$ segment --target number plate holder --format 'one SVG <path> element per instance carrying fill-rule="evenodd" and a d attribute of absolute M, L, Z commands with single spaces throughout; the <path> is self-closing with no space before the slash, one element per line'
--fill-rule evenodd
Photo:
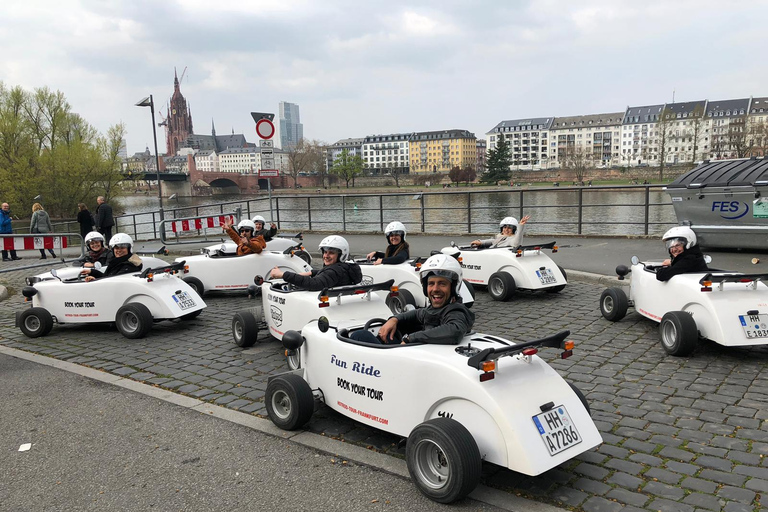
<path fill-rule="evenodd" d="M 557 280 L 552 270 L 548 268 L 543 269 L 545 270 L 536 270 L 536 274 L 540 281 L 542 285 L 556 284 Z"/>
<path fill-rule="evenodd" d="M 551 457 L 578 444 L 581 443 L 581 437 L 565 407 L 561 405 L 550 410 L 533 416 L 532 419 Z"/>
<path fill-rule="evenodd" d="M 173 300 L 177 303 L 181 310 L 191 309 L 197 305 L 195 301 L 186 291 L 183 290 L 178 293 L 172 295 Z"/>
<path fill-rule="evenodd" d="M 739 319 L 747 339 L 753 339 L 768 338 L 768 315 L 761 315 L 739 315 Z"/>

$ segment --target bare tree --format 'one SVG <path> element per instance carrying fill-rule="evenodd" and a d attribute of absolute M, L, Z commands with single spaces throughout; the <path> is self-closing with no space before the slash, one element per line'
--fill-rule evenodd
<path fill-rule="evenodd" d="M 675 118 L 675 114 L 664 107 L 655 128 L 657 136 L 653 137 L 657 144 L 657 153 L 659 165 L 659 180 L 663 181 L 664 172 L 669 146 L 672 136 L 672 130 Z"/>
<path fill-rule="evenodd" d="M 699 148 L 699 141 L 703 127 L 704 117 L 705 112 L 703 106 L 697 104 L 692 111 L 690 117 L 692 116 L 691 123 L 690 133 L 692 137 L 693 141 L 691 162 L 695 164 Z"/>
<path fill-rule="evenodd" d="M 463 180 L 468 187 L 470 182 L 474 182 L 477 177 L 477 173 L 474 167 L 469 165 L 462 168 L 462 182 Z"/>
<path fill-rule="evenodd" d="M 289 167 L 288 172 L 294 182 L 294 188 L 298 188 L 298 177 L 306 173 L 315 172 L 319 172 L 324 166 L 323 148 L 324 144 L 319 141 L 301 138 L 295 146 L 287 150 Z"/>
<path fill-rule="evenodd" d="M 748 136 L 747 121 L 747 116 L 743 115 L 731 119 L 728 126 L 727 137 L 728 149 L 736 154 L 736 158 L 744 158 L 751 152 L 752 146 L 752 138 Z"/>
<path fill-rule="evenodd" d="M 751 154 L 755 156 L 765 156 L 768 151 L 768 123 L 764 122 L 753 122 L 750 122 L 750 124 L 748 133 L 750 138 Z"/>
<path fill-rule="evenodd" d="M 583 181 L 587 170 L 593 167 L 595 159 L 594 153 L 589 149 L 579 146 L 566 146 L 564 155 L 560 155 L 561 164 L 562 168 L 572 171 L 577 182 Z"/>

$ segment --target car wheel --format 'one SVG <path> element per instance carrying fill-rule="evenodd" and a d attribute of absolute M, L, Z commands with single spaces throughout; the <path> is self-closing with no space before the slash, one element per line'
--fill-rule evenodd
<path fill-rule="evenodd" d="M 22 312 L 19 319 L 20 330 L 28 337 L 33 338 L 44 336 L 50 332 L 53 326 L 53 320 L 49 311 L 43 308 L 33 307 Z"/>
<path fill-rule="evenodd" d="M 191 277 L 184 277 L 183 280 L 185 282 L 191 287 L 192 287 L 197 294 L 201 297 L 203 296 L 205 290 L 202 283 L 199 279 L 189 276 Z"/>
<path fill-rule="evenodd" d="M 475 291 L 474 286 L 468 281 L 463 279 L 463 283 L 465 287 L 472 297 L 473 301 L 474 301 L 475 297 Z M 466 308 L 471 308 L 474 303 L 475 302 L 469 302 L 471 303 L 465 303 Z"/>
<path fill-rule="evenodd" d="M 482 467 L 481 457 L 476 443 L 470 432 L 458 422 L 450 418 L 436 418 L 420 424 L 413 430 L 408 438 L 406 448 L 406 459 L 409 472 L 419 491 L 429 498 L 440 503 L 451 503 L 469 494 L 479 483 Z"/>
<path fill-rule="evenodd" d="M 516 291 L 516 284 L 513 276 L 505 272 L 496 272 L 490 276 L 488 283 L 488 292 L 494 300 L 501 301 L 508 301 Z"/>
<path fill-rule="evenodd" d="M 199 310 L 183 315 L 180 318 L 181 320 L 186 321 L 191 320 L 196 318 L 202 313 L 203 309 L 199 309 Z"/>
<path fill-rule="evenodd" d="M 586 398 L 580 389 L 570 382 L 568 384 L 577 396 L 588 413 L 591 417 L 591 410 Z"/>
<path fill-rule="evenodd" d="M 240 347 L 244 347 L 244 348 L 253 346 L 257 339 L 259 329 L 258 324 L 252 313 L 246 310 L 235 313 L 235 314 L 232 320 L 232 332 L 235 343 Z"/>
<path fill-rule="evenodd" d="M 294 256 L 301 258 L 304 262 L 308 264 L 308 265 L 311 264 L 311 257 L 305 250 L 294 251 Z"/>
<path fill-rule="evenodd" d="M 405 312 L 406 305 L 411 305 L 415 307 L 415 300 L 412 294 L 407 290 L 401 289 L 395 297 L 388 295 L 385 302 L 393 314 L 399 314 Z"/>
<path fill-rule="evenodd" d="M 308 422 L 314 411 L 314 397 L 309 386 L 303 378 L 294 374 L 288 374 L 270 380 L 266 390 L 265 403 L 268 415 L 275 425 L 284 430 L 296 430 Z"/>
<path fill-rule="evenodd" d="M 698 339 L 698 330 L 694 319 L 689 313 L 682 311 L 672 311 L 665 314 L 662 318 L 660 325 L 660 331 L 662 346 L 667 353 L 674 356 L 686 356 L 692 353 L 696 346 Z"/>
<path fill-rule="evenodd" d="M 565 289 L 566 285 L 567 284 L 565 284 L 556 286 L 546 289 L 547 294 L 548 293 L 558 293 L 564 289 Z M 559 265 L 557 265 L 557 266 L 566 282 L 567 282 L 567 274 L 565 270 Z"/>
<path fill-rule="evenodd" d="M 130 303 L 121 307 L 117 312 L 115 320 L 116 326 L 119 332 L 125 337 L 129 339 L 135 339 L 144 337 L 152 327 L 153 319 L 152 314 L 146 306 L 140 303 Z"/>
<path fill-rule="evenodd" d="M 611 287 L 602 292 L 600 300 L 600 310 L 602 314 L 607 320 L 615 322 L 620 321 L 626 314 L 628 307 L 628 299 L 623 289 L 616 287 Z"/>

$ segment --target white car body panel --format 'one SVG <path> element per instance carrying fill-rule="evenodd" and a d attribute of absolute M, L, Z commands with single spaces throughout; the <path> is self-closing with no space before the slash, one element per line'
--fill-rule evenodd
<path fill-rule="evenodd" d="M 72 266 L 68 267 L 56 268 L 58 278 L 65 280 L 77 278 L 84 267 L 80 266 Z M 142 261 L 142 271 L 148 268 L 154 268 L 165 267 L 169 263 L 157 257 L 139 256 Z M 35 277 L 40 280 L 45 280 L 58 279 L 54 277 L 50 271 L 36 275 Z M 107 267 L 99 268 L 103 272 Z"/>
<path fill-rule="evenodd" d="M 282 252 L 302 242 L 290 238 L 280 237 L 276 237 L 266 243 L 266 251 L 273 251 Z M 215 253 L 217 250 L 227 254 L 236 254 L 237 244 L 231 241 L 226 241 L 218 244 L 208 246 L 203 249 L 204 252 Z"/>
<path fill-rule="evenodd" d="M 436 417 L 450 417 L 464 425 L 474 437 L 483 459 L 527 475 L 538 475 L 600 444 L 602 438 L 580 399 L 558 373 L 539 357 L 517 355 L 498 358 L 496 378 L 485 382 L 478 381 L 482 372 L 467 365 L 468 357 L 458 353 L 456 345 L 408 345 L 380 348 L 339 341 L 334 328 L 323 334 L 314 321 L 300 331 L 305 340 L 300 349 L 301 367 L 298 371 L 313 389 L 319 389 L 326 404 L 337 412 L 373 427 L 406 437 L 422 422 Z M 542 412 L 541 406 L 550 402 L 556 407 L 565 406 L 582 440 L 551 456 L 532 418 Z M 459 346 L 471 345 L 478 348 L 499 347 L 511 344 L 494 336 L 470 333 Z M 343 321 L 343 325 L 352 326 L 354 322 Z"/>

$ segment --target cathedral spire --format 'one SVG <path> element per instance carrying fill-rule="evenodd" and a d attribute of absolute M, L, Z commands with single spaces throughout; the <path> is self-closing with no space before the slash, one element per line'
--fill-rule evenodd
<path fill-rule="evenodd" d="M 212 132 L 211 132 L 213 137 L 216 137 L 216 134 L 214 122 L 213 117 L 212 119 Z"/>

